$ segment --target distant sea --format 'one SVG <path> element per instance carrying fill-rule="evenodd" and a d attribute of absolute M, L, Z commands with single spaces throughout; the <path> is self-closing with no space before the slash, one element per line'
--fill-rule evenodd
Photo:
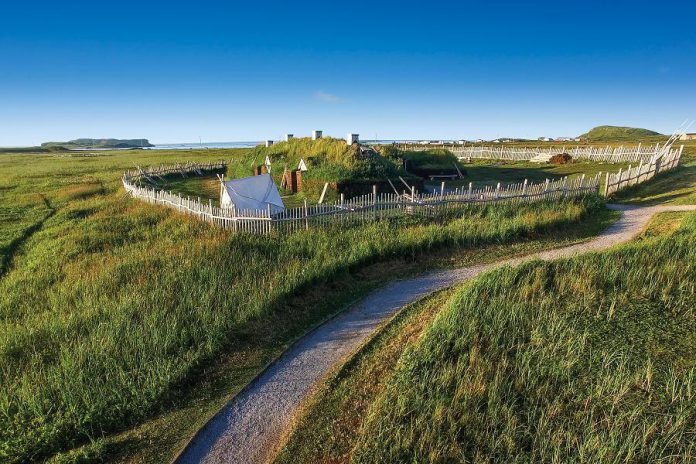
<path fill-rule="evenodd" d="M 243 141 L 239 142 L 213 142 L 191 143 L 179 143 L 157 144 L 149 149 L 165 149 L 169 150 L 178 149 L 186 150 L 197 149 L 239 148 L 252 148 L 260 144 L 265 143 L 260 141 L 256 142 L 252 141 L 246 142 Z M 398 143 L 411 143 L 416 142 L 413 140 L 361 140 L 362 143 L 369 144 L 390 144 L 395 142 Z"/>
<path fill-rule="evenodd" d="M 152 149 L 165 149 L 169 150 L 176 149 L 188 150 L 193 149 L 220 148 L 252 148 L 263 142 L 252 142 L 214 142 L 192 143 L 179 143 L 157 144 L 153 147 L 149 147 Z"/>

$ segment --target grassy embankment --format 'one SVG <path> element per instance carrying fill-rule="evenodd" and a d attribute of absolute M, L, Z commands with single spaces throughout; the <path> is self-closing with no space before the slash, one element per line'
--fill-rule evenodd
<path fill-rule="evenodd" d="M 465 286 L 421 300 L 400 313 L 322 386 L 307 408 L 275 462 L 450 462 L 500 460 L 568 461 L 580 457 L 593 462 L 648 461 L 666 457 L 681 463 L 694 451 L 689 429 L 696 416 L 693 400 L 695 349 L 693 337 L 694 257 L 689 245 L 696 237 L 696 215 L 692 213 L 677 232 L 683 213 L 666 213 L 657 217 L 636 243 L 612 252 L 553 263 L 537 263 L 492 272 Z"/>
<path fill-rule="evenodd" d="M 650 205 L 655 204 L 696 204 L 696 141 L 679 142 L 685 146 L 680 164 L 676 169 L 660 174 L 649 182 L 628 188 L 613 195 L 611 200 L 632 204 Z"/>
<path fill-rule="evenodd" d="M 536 263 L 495 271 L 459 290 L 415 346 L 403 357 L 386 388 L 372 406 L 352 458 L 356 462 L 483 460 L 565 462 L 576 459 L 595 462 L 651 461 L 684 462 L 694 455 L 693 425 L 695 418 L 696 357 L 694 300 L 696 215 L 686 217 L 683 227 L 668 237 L 651 238 L 610 252 L 551 263 Z"/>
<path fill-rule="evenodd" d="M 435 381 L 436 368 L 425 372 L 409 371 L 412 375 L 408 381 L 391 386 L 393 395 L 388 398 L 382 394 L 400 359 L 405 364 L 409 362 L 413 345 L 453 291 L 447 293 L 425 299 L 411 306 L 395 318 L 344 366 L 330 378 L 308 405 L 295 430 L 277 458 L 277 462 L 346 462 L 350 460 L 357 442 L 362 440 L 362 455 L 364 460 L 379 459 L 368 451 L 378 441 L 386 442 L 395 438 L 391 433 L 404 425 L 381 419 L 387 404 L 421 405 L 424 399 L 401 396 L 393 393 L 410 381 L 422 384 Z M 661 314 L 654 311 L 655 302 L 646 301 L 641 295 L 639 302 L 623 309 L 621 314 L 624 319 L 637 317 L 631 322 L 633 331 L 642 330 L 642 339 L 637 342 L 650 344 L 658 360 L 651 360 L 663 371 L 679 367 L 682 362 L 693 367 L 695 360 L 668 356 L 660 357 L 660 352 L 679 352 L 671 347 L 670 336 L 684 342 L 678 337 L 694 327 L 693 312 L 672 326 L 669 321 L 660 321 Z M 688 144 L 685 148 L 684 166 L 659 176 L 653 182 L 623 192 L 622 199 L 637 203 L 643 202 L 647 198 L 651 204 L 662 203 L 693 204 L 696 191 L 696 177 L 689 173 L 696 157 L 696 144 Z M 656 239 L 660 237 L 659 247 L 665 247 L 685 213 L 664 213 L 657 216 L 639 240 L 638 248 L 641 259 L 648 259 Z M 693 260 L 670 250 L 671 257 L 662 261 L 658 255 L 650 267 L 645 268 L 643 272 L 652 275 L 664 271 L 660 266 L 665 263 L 669 273 L 677 273 L 676 283 L 688 286 L 689 278 L 693 282 Z M 557 269 L 553 278 L 565 287 L 565 294 L 551 296 L 548 304 L 554 307 L 561 300 L 567 308 L 576 297 L 563 276 L 567 271 L 564 267 L 560 273 Z M 606 297 L 610 294 L 611 301 L 625 303 L 631 290 L 627 283 L 620 280 L 604 286 Z M 630 267 L 611 263 L 616 255 L 601 258 L 602 265 L 597 267 L 597 274 L 615 275 Z M 594 305 L 600 307 L 604 302 L 595 297 L 602 289 L 586 287 L 580 297 L 586 307 Z M 532 299 L 538 294 L 519 288 L 510 299 L 529 305 L 537 304 Z M 696 219 L 692 214 L 691 221 L 678 236 L 683 245 L 694 238 Z M 421 417 L 410 416 L 403 421 L 413 427 L 411 439 L 419 433 L 418 427 L 429 422 Z M 408 449 L 401 457 L 408 461 L 420 452 L 429 452 L 431 444 L 427 442 L 420 450 Z M 583 273 L 568 272 L 569 275 L 585 275 L 596 265 L 594 260 L 573 267 L 584 269 Z M 380 425 L 378 430 L 364 429 L 367 412 L 372 407 L 371 421 Z M 682 269 L 691 265 L 692 276 L 679 275 L 680 264 Z M 611 336 L 623 340 L 622 326 L 611 332 Z M 447 407 L 438 402 L 437 415 L 447 414 Z M 668 292 L 666 308 L 673 311 L 680 305 L 672 305 Z M 633 276 L 631 281 L 634 286 L 643 286 L 640 277 Z M 495 311 L 498 299 L 487 305 L 488 311 Z M 481 295 L 467 295 L 471 301 L 482 301 Z M 491 278 L 476 285 L 483 288 L 496 278 Z M 420 346 L 414 349 L 424 358 L 428 356 Z M 693 341 L 686 338 L 691 347 L 682 353 L 694 352 Z M 536 439 L 550 441 L 552 437 L 539 434 Z M 682 372 L 682 378 L 689 382 L 692 374 Z M 529 268 L 517 271 L 516 278 L 520 278 Z M 681 295 L 681 302 L 688 305 L 689 297 Z M 445 440 L 450 439 L 455 446 L 454 437 L 445 433 Z M 613 285 L 624 289 L 612 294 Z M 695 416 L 693 407 L 689 416 L 692 424 Z M 397 372 L 407 371 L 406 367 L 399 365 Z M 489 377 L 480 385 L 491 385 Z M 379 406 L 372 406 L 376 398 L 380 398 Z M 593 321 L 589 321 L 590 332 L 594 330 Z M 582 277 L 573 277 L 573 286 Z M 563 359 L 555 359 L 554 364 L 563 363 Z M 532 331 L 542 330 L 534 324 Z M 562 340 L 570 346 L 573 340 Z M 519 395 L 509 397 L 514 402 Z M 495 456 L 480 456 L 485 460 Z M 551 324 L 552 317 L 543 324 Z M 599 320 L 604 325 L 613 323 Z M 536 459 L 552 460 L 537 456 Z M 614 433 L 623 434 L 617 428 Z M 449 308 L 450 312 L 460 310 Z M 462 342 L 456 338 L 453 343 Z M 396 455 L 389 455 L 393 461 Z M 471 326 L 475 321 L 467 321 Z M 671 191 L 669 186 L 677 188 Z M 460 358 L 466 358 L 466 352 Z M 454 459 L 463 459 L 463 455 Z M 582 437 L 590 440 L 591 436 Z"/>
<path fill-rule="evenodd" d="M 245 158 L 245 151 L 210 150 L 194 152 L 124 151 L 103 153 L 94 157 L 63 157 L 56 155 L 0 155 L 0 204 L 2 237 L 11 237 L 0 251 L 6 265 L 0 284 L 0 461 L 22 462 L 55 456 L 56 462 L 82 459 L 165 462 L 212 413 L 302 333 L 392 275 L 404 275 L 461 258 L 478 261 L 571 242 L 596 231 L 609 216 L 591 202 L 557 205 L 541 204 L 525 207 L 471 207 L 460 218 L 432 223 L 415 217 L 348 230 L 327 229 L 274 238 L 233 235 L 161 207 L 149 205 L 125 197 L 119 183 L 123 169 L 151 164 Z M 585 229 L 574 226 L 583 218 Z"/>

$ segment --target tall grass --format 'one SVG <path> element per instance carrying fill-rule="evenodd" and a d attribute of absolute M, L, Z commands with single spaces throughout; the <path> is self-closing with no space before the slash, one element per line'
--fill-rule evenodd
<path fill-rule="evenodd" d="M 696 451 L 693 426 L 696 422 L 696 341 L 694 337 L 696 289 L 696 213 L 686 217 L 681 228 L 666 237 L 654 237 L 608 252 L 548 263 L 537 262 L 494 271 L 461 288 L 414 347 L 404 354 L 384 393 L 374 403 L 352 458 L 353 462 L 688 462 Z"/>
<path fill-rule="evenodd" d="M 380 156 L 365 158 L 361 156 L 357 145 L 347 145 L 345 140 L 326 137 L 318 140 L 313 140 L 309 138 L 297 138 L 276 143 L 269 147 L 259 146 L 252 150 L 248 157 L 252 164 L 263 164 L 267 155 L 272 164 L 273 175 L 277 177 L 282 174 L 284 168 L 291 170 L 297 169 L 300 160 L 304 159 L 309 169 L 302 175 L 305 180 L 319 180 L 327 182 L 337 182 L 357 179 L 382 180 L 406 175 L 400 165 L 393 160 Z"/>
<path fill-rule="evenodd" d="M 360 228 L 313 230 L 286 237 L 259 237 L 230 234 L 190 218 L 127 198 L 119 186 L 121 171 L 134 165 L 203 158 L 202 154 L 122 152 L 81 159 L 43 155 L 32 164 L 20 156 L 0 157 L 1 188 L 13 193 L 0 197 L 2 208 L 16 207 L 18 199 L 41 192 L 54 212 L 29 231 L 33 220 L 29 218 L 12 253 L 12 260 L 0 282 L 0 462 L 21 462 L 39 459 L 140 422 L 167 403 L 196 370 L 231 345 L 253 336 L 254 321 L 270 319 L 280 311 L 292 311 L 283 301 L 315 282 L 324 282 L 367 263 L 395 257 L 415 257 L 437 247 L 501 243 L 579 220 L 599 206 L 594 199 L 560 205 L 538 204 L 522 207 L 471 207 L 458 219 L 433 223 L 418 218 L 371 224 Z M 216 159 L 231 152 L 209 152 L 206 159 Z"/>

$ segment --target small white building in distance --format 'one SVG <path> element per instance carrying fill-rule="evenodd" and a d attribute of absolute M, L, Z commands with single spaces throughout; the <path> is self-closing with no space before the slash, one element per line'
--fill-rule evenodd
<path fill-rule="evenodd" d="M 317 140 L 322 138 L 322 131 L 320 130 L 314 130 L 312 134 L 312 140 Z"/>
<path fill-rule="evenodd" d="M 265 142 L 265 146 L 268 147 L 272 146 L 274 142 L 271 140 L 266 140 Z"/>
<path fill-rule="evenodd" d="M 294 138 L 294 134 L 286 134 L 285 137 L 285 141 L 289 141 Z"/>
<path fill-rule="evenodd" d="M 359 143 L 359 134 L 349 133 L 346 139 L 348 145 L 352 145 L 354 143 Z"/>
<path fill-rule="evenodd" d="M 696 133 L 685 133 L 680 136 L 680 140 L 683 141 L 692 140 L 696 140 Z"/>

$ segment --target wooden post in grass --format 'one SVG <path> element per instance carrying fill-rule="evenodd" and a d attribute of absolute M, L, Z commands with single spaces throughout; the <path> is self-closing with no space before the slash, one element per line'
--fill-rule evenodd
<path fill-rule="evenodd" d="M 372 205 L 373 213 L 373 219 L 375 219 L 376 221 L 377 215 L 377 186 L 373 184 L 373 195 L 372 193 L 373 199 L 373 207 Z"/>
<path fill-rule="evenodd" d="M 445 199 L 444 198 L 445 182 L 443 180 L 441 183 L 440 195 L 440 199 L 441 201 Z"/>
<path fill-rule="evenodd" d="M 304 199 L 304 208 L 305 224 L 305 228 L 307 231 L 309 227 L 308 224 L 309 224 L 308 219 L 308 208 L 307 201 L 308 200 Z"/>
<path fill-rule="evenodd" d="M 318 203 L 321 204 L 322 204 L 328 187 L 328 182 L 326 182 L 324 186 Z"/>
<path fill-rule="evenodd" d="M 522 192 L 522 196 L 525 197 L 526 197 L 527 194 L 526 194 L 528 182 L 529 181 L 525 178 L 524 180 Z"/>

